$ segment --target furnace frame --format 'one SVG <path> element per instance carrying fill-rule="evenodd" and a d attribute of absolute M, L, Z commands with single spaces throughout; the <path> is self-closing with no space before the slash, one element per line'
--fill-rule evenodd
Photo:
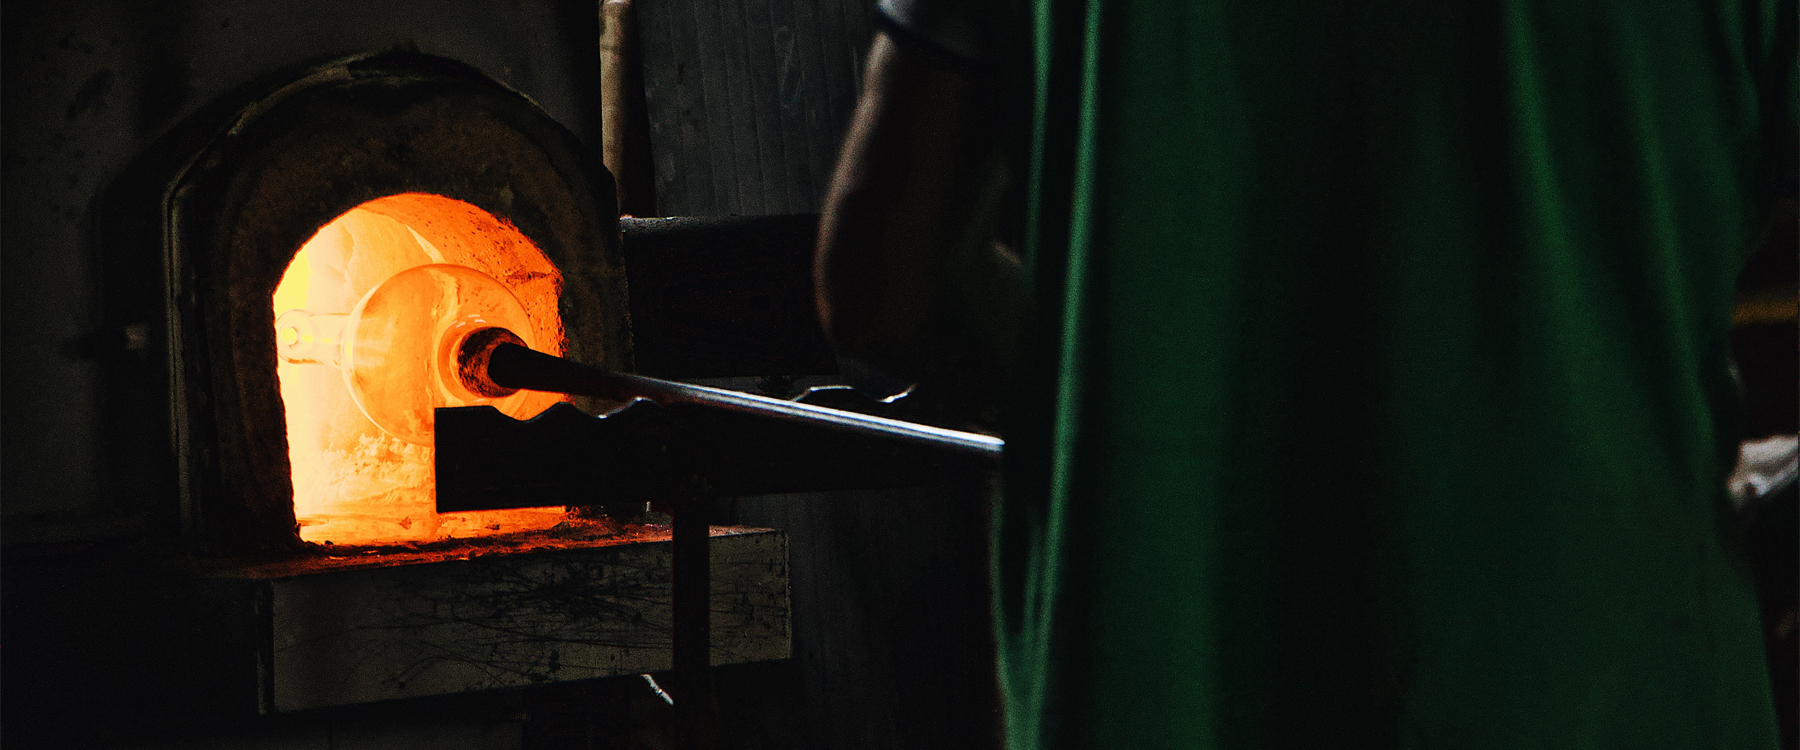
<path fill-rule="evenodd" d="M 462 63 L 415 53 L 391 53 L 348 59 L 320 67 L 249 105 L 177 172 L 163 200 L 172 444 L 176 458 L 183 532 L 201 548 L 229 554 L 299 549 L 281 400 L 275 368 L 275 330 L 269 299 L 295 253 L 319 227 L 361 203 L 401 192 L 433 193 L 469 203 L 520 229 L 564 275 L 560 305 L 569 358 L 612 369 L 632 369 L 630 326 L 613 180 L 575 136 L 520 94 Z"/>

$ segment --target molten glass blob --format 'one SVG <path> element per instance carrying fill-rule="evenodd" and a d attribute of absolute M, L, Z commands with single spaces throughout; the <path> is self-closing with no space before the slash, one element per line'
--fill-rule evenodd
<path fill-rule="evenodd" d="M 390 435 L 417 445 L 432 445 L 434 409 L 488 404 L 517 419 L 528 416 L 529 394 L 520 391 L 493 398 L 470 390 L 458 375 L 457 353 L 468 334 L 488 328 L 502 328 L 516 333 L 529 348 L 530 321 L 521 302 L 497 280 L 470 268 L 447 264 L 432 264 L 404 270 L 370 290 L 348 315 L 318 314 L 296 309 L 282 315 L 277 322 L 279 355 L 287 362 L 333 365 L 340 368 L 352 399 L 368 419 Z"/>
<path fill-rule="evenodd" d="M 472 328 L 501 322 L 542 352 L 561 354 L 564 334 L 558 308 L 562 275 L 518 229 L 473 205 L 438 195 L 408 193 L 369 201 L 326 224 L 298 251 L 273 296 L 278 376 L 285 413 L 296 515 L 302 540 L 343 544 L 392 544 L 545 529 L 564 520 L 562 507 L 436 514 L 430 403 L 492 403 L 514 417 L 531 417 L 564 397 L 552 393 L 524 392 L 489 400 L 454 401 L 456 383 L 443 384 L 443 351 Z M 432 342 L 425 354 L 396 359 L 395 354 L 423 340 Z M 496 289 L 506 298 L 497 303 L 505 312 L 489 309 Z M 360 385 L 353 376 L 360 371 L 369 375 Z M 416 304 L 416 316 L 401 314 Z"/>

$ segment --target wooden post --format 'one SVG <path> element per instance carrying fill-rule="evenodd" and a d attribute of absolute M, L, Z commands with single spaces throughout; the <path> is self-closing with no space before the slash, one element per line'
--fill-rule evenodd
<path fill-rule="evenodd" d="M 645 104 L 644 81 L 634 5 L 631 0 L 607 0 L 600 5 L 601 105 L 601 160 L 614 177 L 620 214 L 640 217 L 657 216 L 649 128 Z"/>

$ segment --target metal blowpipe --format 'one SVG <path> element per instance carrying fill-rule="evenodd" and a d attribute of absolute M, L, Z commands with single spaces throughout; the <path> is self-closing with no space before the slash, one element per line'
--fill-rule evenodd
<path fill-rule="evenodd" d="M 529 349 L 517 335 L 497 326 L 468 333 L 458 350 L 458 374 L 466 388 L 483 395 L 500 398 L 517 390 L 547 391 L 625 401 L 642 397 L 663 405 L 678 403 L 703 405 L 735 412 L 812 425 L 864 436 L 890 439 L 998 461 L 1005 442 L 999 437 L 931 426 L 732 391 L 610 371 L 588 366 Z"/>

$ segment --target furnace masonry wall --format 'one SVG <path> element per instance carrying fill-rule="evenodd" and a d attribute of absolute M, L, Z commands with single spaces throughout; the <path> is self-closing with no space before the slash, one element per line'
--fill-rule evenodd
<path fill-rule="evenodd" d="M 160 283 L 161 232 L 154 214 L 174 165 L 159 160 L 191 156 L 198 146 L 192 122 L 216 123 L 304 68 L 349 55 L 405 49 L 457 59 L 523 94 L 588 144 L 598 144 L 598 22 L 592 4 L 537 0 L 503 3 L 433 0 L 255 2 L 200 0 L 148 3 L 81 0 L 63 3 L 6 3 L 0 23 L 4 170 L 0 170 L 0 247 L 4 247 L 4 357 L 0 359 L 0 387 L 6 412 L 0 431 L 6 457 L 2 531 L 8 544 L 79 542 L 172 533 L 179 523 L 167 412 L 168 400 Z"/>
<path fill-rule="evenodd" d="M 575 138 L 534 104 L 469 67 L 442 58 L 402 53 L 359 58 L 319 68 L 249 104 L 178 173 L 166 200 L 165 241 L 174 437 L 186 534 L 202 547 L 226 552 L 297 546 L 289 450 L 277 377 L 274 296 L 296 253 L 326 225 L 362 205 L 384 206 L 386 215 L 413 224 L 446 256 L 527 288 L 545 283 L 558 288 L 532 304 L 554 302 L 557 321 L 541 313 L 541 338 L 578 361 L 630 370 L 629 320 L 612 180 Z M 538 253 L 550 265 L 536 274 L 518 260 Z M 440 214 L 425 210 L 426 205 L 471 207 Z"/>

